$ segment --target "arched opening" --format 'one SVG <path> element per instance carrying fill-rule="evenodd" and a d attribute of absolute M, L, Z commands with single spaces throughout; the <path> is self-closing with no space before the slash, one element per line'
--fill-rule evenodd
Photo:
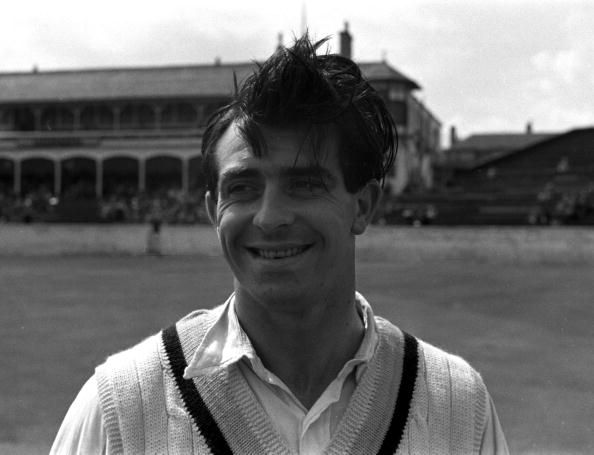
<path fill-rule="evenodd" d="M 14 184 L 14 163 L 11 159 L 5 158 L 0 158 L 0 196 L 5 195 L 11 194 L 13 192 Z"/>
<path fill-rule="evenodd" d="M 96 105 L 92 105 L 84 108 L 81 112 L 81 128 L 84 130 L 108 130 L 113 129 L 114 123 L 114 115 L 112 111 L 108 106 Z"/>
<path fill-rule="evenodd" d="M 12 198 L 12 204 L 8 202 L 7 218 L 27 222 L 47 219 L 51 217 L 54 176 L 54 165 L 53 161 L 43 158 L 29 158 L 23 160 L 20 164 L 20 176 L 21 180 L 20 193 Z"/>
<path fill-rule="evenodd" d="M 164 195 L 173 191 L 180 191 L 182 184 L 182 163 L 180 158 L 165 156 L 152 157 L 146 161 L 146 189 L 148 194 L 157 196 Z"/>
<path fill-rule="evenodd" d="M 100 213 L 98 200 L 96 198 L 96 190 L 95 186 L 96 176 L 96 164 L 93 159 L 84 157 L 74 157 L 63 160 L 60 164 L 61 176 L 61 195 L 59 203 L 56 209 L 56 216 L 58 220 L 68 222 L 97 222 L 100 218 Z"/>
<path fill-rule="evenodd" d="M 189 175 L 188 178 L 188 196 L 184 205 L 183 217 L 183 221 L 193 223 L 197 222 L 208 223 L 208 218 L 204 206 L 204 197 L 206 186 L 206 180 L 203 168 L 203 160 L 202 156 L 198 156 L 189 159 L 188 168 Z"/>
<path fill-rule="evenodd" d="M 189 163 L 189 190 L 193 192 L 199 191 L 203 191 L 206 186 L 206 177 L 203 170 L 203 159 L 201 155 L 196 157 L 190 158 Z"/>
<path fill-rule="evenodd" d="M 103 161 L 103 191 L 104 197 L 116 196 L 127 197 L 131 197 L 137 194 L 138 190 L 138 160 L 130 157 L 112 157 Z"/>
<path fill-rule="evenodd" d="M 12 160 L 5 158 L 0 158 L 0 222 L 4 221 L 8 221 L 12 219 L 17 215 L 16 210 L 19 204 L 18 203 L 17 198 L 13 191 L 14 179 L 13 181 L 14 169 L 14 164 Z"/>
<path fill-rule="evenodd" d="M 65 107 L 49 107 L 44 109 L 41 116 L 41 129 L 45 131 L 55 131 L 74 130 L 74 115 L 72 111 Z"/>
<path fill-rule="evenodd" d="M 26 195 L 36 193 L 42 193 L 53 194 L 54 188 L 54 162 L 46 158 L 30 158 L 28 159 L 24 159 L 21 164 L 21 194 Z"/>
<path fill-rule="evenodd" d="M 141 221 L 145 205 L 138 192 L 139 168 L 137 159 L 129 157 L 112 157 L 103 161 L 103 197 L 101 207 L 101 217 L 106 221 L 113 221 L 117 222 L 126 221 Z"/>
<path fill-rule="evenodd" d="M 66 159 L 61 162 L 61 192 L 62 198 L 73 199 L 95 199 L 96 164 L 93 159 L 84 157 L 74 157 Z"/>

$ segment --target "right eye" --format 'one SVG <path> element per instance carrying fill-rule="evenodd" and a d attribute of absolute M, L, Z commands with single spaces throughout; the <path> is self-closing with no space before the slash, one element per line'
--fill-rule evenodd
<path fill-rule="evenodd" d="M 291 181 L 291 191 L 297 195 L 308 196 L 314 196 L 319 195 L 327 191 L 327 187 L 323 179 L 318 177 L 306 176 L 308 177 L 296 178 Z"/>
<path fill-rule="evenodd" d="M 230 184 L 226 187 L 226 194 L 232 197 L 243 198 L 250 197 L 258 193 L 258 187 L 256 184 L 247 182 L 238 182 Z"/>

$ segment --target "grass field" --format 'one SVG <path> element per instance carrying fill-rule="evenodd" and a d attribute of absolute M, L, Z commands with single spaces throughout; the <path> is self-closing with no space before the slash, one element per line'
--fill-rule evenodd
<path fill-rule="evenodd" d="M 513 453 L 594 453 L 594 276 L 592 266 L 561 264 L 538 265 L 456 261 L 425 262 L 377 259 L 367 255 L 358 265 L 358 287 L 374 305 L 375 310 L 421 338 L 465 356 L 483 375 L 496 404 Z M 158 258 L 133 256 L 3 257 L 0 263 L 0 322 L 2 367 L 0 371 L 0 453 L 47 453 L 61 419 L 79 388 L 106 355 L 130 345 L 196 308 L 220 303 L 228 294 L 232 282 L 222 258 L 196 255 Z"/>

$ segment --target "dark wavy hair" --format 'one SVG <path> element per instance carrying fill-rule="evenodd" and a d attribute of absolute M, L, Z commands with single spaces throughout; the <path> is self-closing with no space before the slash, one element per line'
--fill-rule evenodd
<path fill-rule="evenodd" d="M 232 123 L 236 124 L 242 137 L 251 147 L 256 157 L 266 153 L 266 145 L 261 127 L 276 128 L 299 128 L 305 131 L 303 146 L 311 147 L 315 157 L 321 143 L 332 134 L 337 134 L 338 140 L 339 160 L 346 188 L 349 192 L 354 193 L 372 179 L 383 182 L 394 161 L 397 148 L 397 131 L 393 120 L 382 99 L 363 77 L 359 68 L 352 60 L 336 54 L 317 55 L 318 50 L 329 38 L 312 43 L 307 34 L 296 40 L 291 48 L 280 48 L 265 62 L 257 65 L 256 70 L 238 88 L 231 102 L 218 110 L 209 118 L 202 141 L 202 151 L 208 190 L 215 196 L 218 182 L 218 172 L 215 154 L 217 143 Z"/>

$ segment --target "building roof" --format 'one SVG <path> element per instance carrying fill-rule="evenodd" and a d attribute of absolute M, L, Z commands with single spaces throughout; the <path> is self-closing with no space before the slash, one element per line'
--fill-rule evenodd
<path fill-rule="evenodd" d="M 494 133 L 474 134 L 462 140 L 457 140 L 450 148 L 445 150 L 440 166 L 447 168 L 464 169 L 471 169 L 493 161 L 503 156 L 514 154 L 515 152 L 558 136 L 561 133 L 540 133 L 527 132 L 523 133 Z"/>
<path fill-rule="evenodd" d="M 237 64 L 181 66 L 70 70 L 21 73 L 8 73 L 0 74 L 0 102 L 4 103 L 13 102 L 18 103 L 51 101 L 106 100 L 140 98 L 211 97 L 228 96 L 233 90 L 233 73 L 235 72 L 239 81 L 245 78 L 253 67 L 251 63 Z"/>
<path fill-rule="evenodd" d="M 558 148 L 558 151 L 563 155 L 570 153 L 579 153 L 583 148 L 590 158 L 592 156 L 590 146 L 591 140 L 594 136 L 594 127 L 586 127 L 571 130 L 566 132 L 555 134 L 551 134 L 547 137 L 539 141 L 536 141 L 519 148 L 511 150 L 507 153 L 502 154 L 492 159 L 477 164 L 476 169 L 480 169 L 497 164 L 514 161 L 534 153 L 539 153 L 543 147 L 562 142 L 567 140 L 572 137 L 580 137 L 587 138 L 579 142 L 579 146 L 565 147 Z"/>
<path fill-rule="evenodd" d="M 480 152 L 482 151 L 487 152 L 520 149 L 558 135 L 560 133 L 492 133 L 490 134 L 474 134 L 463 140 L 457 142 L 451 146 L 450 150 L 472 150 Z"/>
<path fill-rule="evenodd" d="M 415 81 L 394 68 L 384 61 L 378 62 L 366 62 L 358 63 L 365 77 L 371 81 L 377 81 L 384 80 L 395 81 L 403 83 L 411 90 L 420 89 L 420 85 Z"/>
<path fill-rule="evenodd" d="M 104 101 L 120 99 L 149 98 L 228 97 L 233 91 L 233 74 L 235 73 L 238 81 L 245 79 L 256 65 L 252 62 L 178 66 L 65 70 L 9 73 L 0 73 L 0 103 L 24 103 L 58 101 Z M 363 73 L 370 80 L 396 80 L 404 83 L 411 89 L 420 88 L 416 82 L 408 78 L 384 62 L 360 63 Z"/>

